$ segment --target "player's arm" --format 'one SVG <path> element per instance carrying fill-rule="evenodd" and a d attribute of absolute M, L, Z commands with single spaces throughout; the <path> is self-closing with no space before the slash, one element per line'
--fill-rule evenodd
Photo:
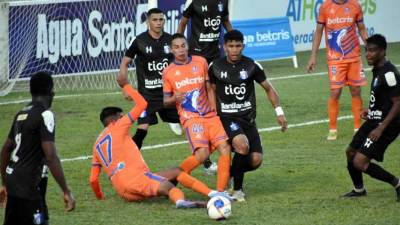
<path fill-rule="evenodd" d="M 206 87 L 209 101 L 211 106 L 215 110 L 217 109 L 216 102 L 216 85 L 211 83 L 212 82 L 208 81 L 206 83 Z"/>
<path fill-rule="evenodd" d="M 120 65 L 120 68 L 117 83 L 118 81 L 119 86 L 124 87 L 123 86 L 123 85 L 121 86 L 121 84 L 124 84 L 127 83 L 128 79 L 128 71 L 129 65 L 132 61 L 132 58 L 128 57 L 129 56 L 124 56 Z"/>
<path fill-rule="evenodd" d="M 368 37 L 368 35 L 366 27 L 363 21 L 359 21 L 361 22 L 357 22 L 357 26 L 359 34 L 360 35 L 362 40 L 364 44 L 366 44 L 366 40 Z"/>
<path fill-rule="evenodd" d="M 224 25 L 225 30 L 229 32 L 229 31 L 233 30 L 233 27 L 229 19 L 229 16 L 226 16 L 223 22 L 223 27 Z"/>
<path fill-rule="evenodd" d="M 9 138 L 7 138 L 2 148 L 1 155 L 0 167 L 1 169 L 1 177 L 2 185 L 0 189 L 0 204 L 4 205 L 3 206 L 4 208 L 7 197 L 7 193 L 5 185 L 6 183 L 6 170 L 10 157 L 10 153 L 15 146 L 14 142 Z"/>
<path fill-rule="evenodd" d="M 183 34 L 189 21 L 189 18 L 188 18 L 184 16 L 182 16 L 177 29 L 177 33 L 179 33 Z"/>
<path fill-rule="evenodd" d="M 99 177 L 101 172 L 101 165 L 99 161 L 97 160 L 95 155 L 93 155 L 93 159 L 92 164 L 89 181 L 92 189 L 95 194 L 96 198 L 100 200 L 105 199 L 104 193 L 102 191 L 101 186 L 99 181 Z"/>
<path fill-rule="evenodd" d="M 318 51 L 322 38 L 324 28 L 324 24 L 318 23 L 315 30 L 314 35 L 312 46 L 311 55 L 309 61 L 307 65 L 307 71 L 310 72 L 314 71 L 316 67 L 317 61 L 317 55 Z"/>
<path fill-rule="evenodd" d="M 53 141 L 42 141 L 41 145 L 45 156 L 46 164 L 60 188 L 61 188 L 64 194 L 65 209 L 66 211 L 70 211 L 74 210 L 75 206 L 75 200 L 67 185 L 59 157 L 57 155 L 56 149 L 55 145 Z"/>
<path fill-rule="evenodd" d="M 271 104 L 275 109 L 275 110 L 277 117 L 278 123 L 280 124 L 282 132 L 283 130 L 284 132 L 287 128 L 287 122 L 282 108 L 280 105 L 280 99 L 277 92 L 276 91 L 270 82 L 267 79 L 263 81 L 259 84 L 262 86 L 266 93 L 267 97 Z"/>
<path fill-rule="evenodd" d="M 129 84 L 127 80 L 123 81 L 120 84 L 120 80 L 117 82 L 121 85 L 123 85 L 122 88 L 123 92 L 127 95 L 128 95 L 131 100 L 135 103 L 135 105 L 128 114 L 127 116 L 128 116 L 132 123 L 138 119 L 140 115 L 147 107 L 147 102 L 140 93 L 136 90 Z"/>
<path fill-rule="evenodd" d="M 393 104 L 388 114 L 384 120 L 382 121 L 378 127 L 371 131 L 368 137 L 373 141 L 377 141 L 379 139 L 383 132 L 386 128 L 393 120 L 395 118 L 399 115 L 400 111 L 400 96 L 394 96 L 396 97 L 392 97 L 391 100 L 393 103 Z"/>

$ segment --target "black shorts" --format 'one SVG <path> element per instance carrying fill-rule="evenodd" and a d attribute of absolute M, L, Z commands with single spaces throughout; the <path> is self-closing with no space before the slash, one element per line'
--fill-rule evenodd
<path fill-rule="evenodd" d="M 156 114 L 158 111 L 158 114 L 162 120 L 162 121 L 172 123 L 179 123 L 179 117 L 176 108 L 164 108 L 163 103 L 164 102 L 155 101 L 149 101 L 148 104 L 146 111 L 143 112 L 138 119 L 138 124 L 147 124 L 154 125 L 158 123 L 158 119 Z"/>
<path fill-rule="evenodd" d="M 17 197 L 11 196 L 7 196 L 7 203 L 5 212 L 4 225 L 14 225 L 18 224 L 31 225 L 38 225 L 38 224 L 42 225 L 46 224 L 46 220 L 45 209 L 43 209 L 43 205 L 41 199 L 35 200 L 22 199 Z"/>
<path fill-rule="evenodd" d="M 229 138 L 229 142 L 232 143 L 233 138 L 238 135 L 240 134 L 244 134 L 247 138 L 249 142 L 249 153 L 255 152 L 262 153 L 263 153 L 263 149 L 261 141 L 256 124 L 254 122 L 252 123 L 240 118 L 236 118 L 220 117 L 222 123 L 227 134 Z"/>
<path fill-rule="evenodd" d="M 383 161 L 385 152 L 388 146 L 396 139 L 400 132 L 400 125 L 389 125 L 383 132 L 380 138 L 376 142 L 372 142 L 368 137 L 369 133 L 376 128 L 379 124 L 366 121 L 363 125 L 362 125 L 358 131 L 354 136 L 349 146 L 354 149 L 355 149 L 362 154 L 366 156 L 370 159 L 374 159 L 381 162 Z"/>

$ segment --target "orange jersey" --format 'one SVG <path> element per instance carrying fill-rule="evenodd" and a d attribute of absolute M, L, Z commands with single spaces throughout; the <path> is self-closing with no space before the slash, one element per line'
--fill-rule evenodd
<path fill-rule="evenodd" d="M 93 147 L 93 151 L 92 168 L 90 180 L 94 191 L 98 194 L 101 190 L 97 191 L 93 184 L 98 186 L 98 178 L 101 166 L 110 179 L 117 192 L 121 194 L 126 186 L 133 181 L 137 177 L 145 172 L 149 172 L 149 169 L 136 145 L 133 141 L 129 131 L 130 127 L 143 111 L 146 108 L 147 104 L 143 97 L 129 85 L 125 85 L 124 89 L 135 102 L 136 104 L 134 108 L 121 118 L 116 121 L 109 124 L 98 137 Z"/>
<path fill-rule="evenodd" d="M 348 0 L 342 4 L 338 3 L 334 0 L 326 0 L 320 8 L 319 14 L 317 22 L 324 25 L 325 31 L 325 37 L 327 49 L 327 55 L 328 63 L 335 63 L 335 61 L 346 62 L 358 61 L 361 54 L 360 45 L 357 30 L 357 23 L 363 23 L 363 15 L 361 7 L 357 0 Z"/>
<path fill-rule="evenodd" d="M 163 89 L 164 95 L 172 96 L 175 93 L 185 93 L 185 100 L 182 102 L 177 102 L 176 105 L 181 122 L 183 125 L 188 119 L 197 118 L 206 118 L 216 116 L 216 113 L 209 102 L 206 87 L 206 83 L 209 79 L 208 74 L 208 65 L 205 59 L 199 56 L 191 56 L 187 64 L 183 64 L 171 63 L 163 72 Z"/>

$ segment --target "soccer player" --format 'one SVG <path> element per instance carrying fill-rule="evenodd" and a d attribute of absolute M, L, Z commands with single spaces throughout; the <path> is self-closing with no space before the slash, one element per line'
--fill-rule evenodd
<path fill-rule="evenodd" d="M 230 146 L 227 142 L 228 138 L 224 130 L 220 120 L 210 102 L 210 100 L 215 99 L 208 80 L 208 66 L 206 61 L 202 56 L 188 56 L 188 44 L 185 37 L 181 33 L 172 35 L 171 50 L 174 55 L 175 59 L 163 72 L 163 76 L 164 106 L 177 106 L 181 123 L 186 133 L 193 154 L 187 158 L 181 163 L 180 168 L 185 172 L 189 173 L 208 158 L 213 149 L 218 148 L 220 155 L 218 162 L 217 179 L 217 191 L 224 191 L 229 181 L 230 155 L 231 151 Z"/>
<path fill-rule="evenodd" d="M 17 113 L 8 136 L 3 146 L 1 154 L 1 178 L 3 186 L 0 191 L 0 195 L 4 198 L 6 195 L 7 199 L 4 221 L 4 225 L 27 224 L 47 224 L 46 215 L 47 211 L 44 197 L 47 180 L 42 180 L 42 172 L 45 164 L 49 169 L 63 192 L 63 196 L 65 203 L 65 211 L 72 211 L 75 207 L 75 200 L 66 183 L 61 164 L 56 152 L 55 141 L 55 127 L 54 114 L 50 110 L 54 95 L 52 77 L 48 73 L 40 72 L 33 75 L 30 80 L 30 91 L 33 101 Z"/>
<path fill-rule="evenodd" d="M 178 26 L 177 32 L 183 34 L 188 23 L 191 19 L 191 33 L 189 43 L 189 53 L 192 55 L 198 55 L 206 58 L 208 64 L 214 60 L 220 57 L 219 41 L 222 32 L 221 27 L 222 24 L 227 31 L 233 30 L 229 18 L 228 0 L 217 1 L 213 0 L 187 0 L 185 4 L 183 15 Z M 208 159 L 204 162 L 204 166 L 208 174 L 214 174 L 217 170 L 217 165 Z"/>
<path fill-rule="evenodd" d="M 367 32 L 363 20 L 363 15 L 361 7 L 357 0 L 326 0 L 320 8 L 316 29 L 313 42 L 311 56 L 307 66 L 308 72 L 314 71 L 316 64 L 317 52 L 322 38 L 322 34 L 325 29 L 325 36 L 327 51 L 328 74 L 330 82 L 330 96 L 328 101 L 329 131 L 327 140 L 337 140 L 337 119 L 339 112 L 339 100 L 342 90 L 345 85 L 349 85 L 350 92 L 352 97 L 352 112 L 354 120 L 354 131 L 356 132 L 359 128 L 361 123 L 360 114 L 362 109 L 361 86 L 366 86 L 366 79 L 364 75 L 362 67 L 360 46 L 357 33 L 357 29 L 364 43 L 367 37 Z"/>
<path fill-rule="evenodd" d="M 158 123 L 157 112 L 163 121 L 168 122 L 173 132 L 178 135 L 182 135 L 182 130 L 179 123 L 179 117 L 175 108 L 163 108 L 162 80 L 162 71 L 169 63 L 172 59 L 172 55 L 169 51 L 169 43 L 171 39 L 171 35 L 163 31 L 165 20 L 165 15 L 159 8 L 152 8 L 147 13 L 147 18 L 148 30 L 137 36 L 127 51 L 120 65 L 120 74 L 127 74 L 129 65 L 135 58 L 136 71 L 139 93 L 145 98 L 148 103 L 148 107 L 141 115 L 138 120 L 138 127 L 133 138 L 136 144 L 140 149 L 150 126 Z"/>
<path fill-rule="evenodd" d="M 119 196 L 128 201 L 138 201 L 153 197 L 162 196 L 168 196 L 175 203 L 177 208 L 187 208 L 202 207 L 205 205 L 200 203 L 185 200 L 183 192 L 168 181 L 175 179 L 183 185 L 202 194 L 210 197 L 223 194 L 212 190 L 202 183 L 182 171 L 178 168 L 172 169 L 155 174 L 150 171 L 141 154 L 137 146 L 129 135 L 129 129 L 147 105 L 146 100 L 135 90 L 129 84 L 126 76 L 120 75 L 118 81 L 123 90 L 135 103 L 135 107 L 130 110 L 126 115 L 122 116 L 122 109 L 115 107 L 107 107 L 103 109 L 100 115 L 100 119 L 105 128 L 97 139 L 93 147 L 93 154 L 92 167 L 90 177 L 90 183 L 93 191 L 98 199 L 104 199 L 104 195 L 101 189 L 99 181 L 99 176 L 102 168 L 103 168 Z"/>
<path fill-rule="evenodd" d="M 369 108 L 362 111 L 361 117 L 366 120 L 354 136 L 352 141 L 346 151 L 347 159 L 348 163 L 347 168 L 354 185 L 354 189 L 343 196 L 345 197 L 356 197 L 365 196 L 367 193 L 364 187 L 362 173 L 365 173 L 374 178 L 392 185 L 395 189 L 397 197 L 397 201 L 400 202 L 400 185 L 399 178 L 393 175 L 377 164 L 370 161 L 373 159 L 382 162 L 387 148 L 398 136 L 400 132 L 400 76 L 399 72 L 393 64 L 385 58 L 387 45 L 385 37 L 379 34 L 375 34 L 366 40 L 366 57 L 369 65 L 373 65 Z"/>
<path fill-rule="evenodd" d="M 228 31 L 224 36 L 224 48 L 226 53 L 226 57 L 220 58 L 211 63 L 209 69 L 209 75 L 212 88 L 216 97 L 216 106 L 218 114 L 227 133 L 235 153 L 232 161 L 231 174 L 233 178 L 233 193 L 232 197 L 238 201 L 245 201 L 245 195 L 242 190 L 244 173 L 250 171 L 257 169 L 262 163 L 263 155 L 262 145 L 256 124 L 256 99 L 254 81 L 260 84 L 265 91 L 268 99 L 275 109 L 277 116 L 277 120 L 283 132 L 287 129 L 287 123 L 280 102 L 278 94 L 269 81 L 268 81 L 262 66 L 257 62 L 252 59 L 242 55 L 244 47 L 243 41 L 244 39 L 243 34 L 237 30 Z"/>

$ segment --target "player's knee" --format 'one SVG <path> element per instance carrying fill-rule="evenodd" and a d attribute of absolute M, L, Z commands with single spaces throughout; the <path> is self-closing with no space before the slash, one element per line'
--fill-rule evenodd
<path fill-rule="evenodd" d="M 354 158 L 353 163 L 354 167 L 358 170 L 364 172 L 367 170 L 368 166 L 368 162 L 362 161 L 364 160 L 359 160 L 358 158 Z"/>
<path fill-rule="evenodd" d="M 209 159 L 209 150 L 206 148 L 198 148 L 197 150 L 196 148 L 195 155 L 196 159 L 201 163 L 203 163 L 208 157 Z"/>
<path fill-rule="evenodd" d="M 352 97 L 357 97 L 361 95 L 361 88 L 357 86 L 350 86 L 350 92 Z"/>
<path fill-rule="evenodd" d="M 169 191 L 174 187 L 175 187 L 172 183 L 168 181 L 165 181 L 161 183 L 158 190 L 158 194 L 161 196 L 167 196 L 169 195 Z"/>
<path fill-rule="evenodd" d="M 243 155 L 247 155 L 249 152 L 249 146 L 247 138 L 243 135 L 238 135 L 238 136 L 234 138 L 232 145 L 234 149 L 234 151 L 238 153 Z M 244 137 L 239 137 L 239 136 L 243 136 Z"/>
<path fill-rule="evenodd" d="M 349 162 L 353 161 L 354 157 L 356 154 L 356 150 L 352 148 L 348 147 L 346 151 L 346 153 L 347 161 Z"/>
<path fill-rule="evenodd" d="M 253 169 L 256 169 L 261 166 L 263 160 L 262 155 L 263 154 L 252 154 L 251 161 L 251 165 Z"/>

